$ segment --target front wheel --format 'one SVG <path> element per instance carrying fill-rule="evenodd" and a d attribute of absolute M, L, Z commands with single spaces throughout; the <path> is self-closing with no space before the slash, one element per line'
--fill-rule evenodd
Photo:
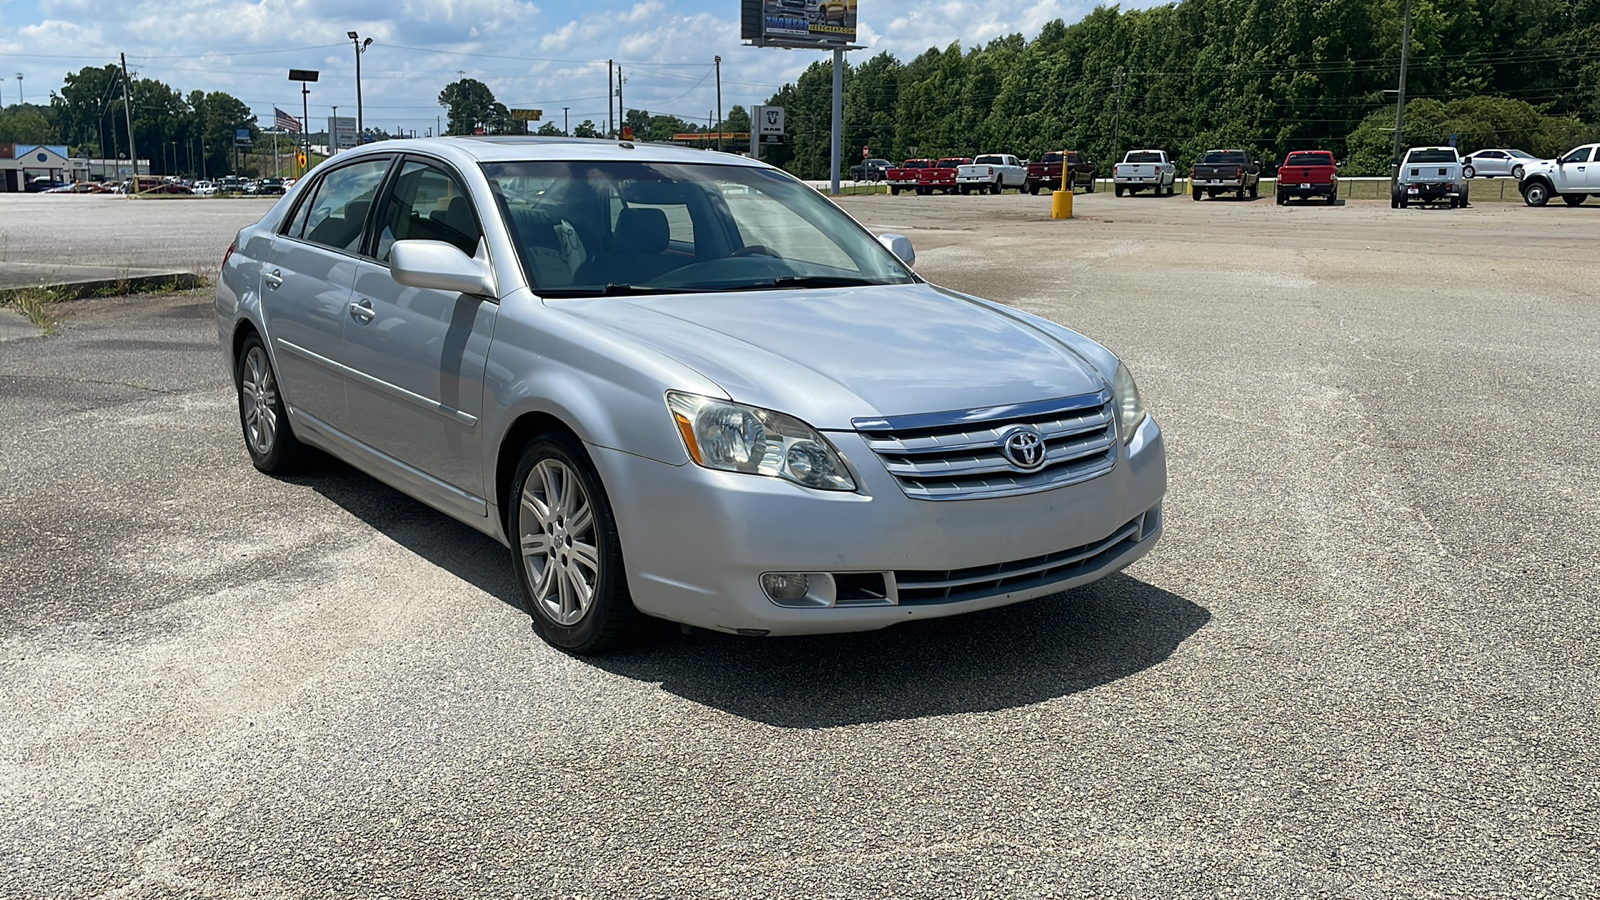
<path fill-rule="evenodd" d="M 270 359 L 261 338 L 254 333 L 244 340 L 235 374 L 240 420 L 247 450 L 255 468 L 269 474 L 280 474 L 294 470 L 303 457 L 305 449 L 293 433 Z"/>
<path fill-rule="evenodd" d="M 637 633 L 641 617 L 631 602 L 616 524 L 605 491 L 581 444 L 563 433 L 550 433 L 535 438 L 524 448 L 507 499 L 515 545 L 515 569 L 520 592 L 536 633 L 551 645 L 572 653 L 593 653 L 617 646 Z"/>
<path fill-rule="evenodd" d="M 1526 205 L 1533 207 L 1543 207 L 1548 203 L 1551 197 L 1551 193 L 1547 185 L 1541 181 L 1536 181 L 1525 186 L 1523 194 Z"/>

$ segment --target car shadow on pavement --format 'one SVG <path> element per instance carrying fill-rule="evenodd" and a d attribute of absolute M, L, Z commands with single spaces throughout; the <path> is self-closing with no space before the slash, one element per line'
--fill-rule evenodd
<path fill-rule="evenodd" d="M 685 635 L 667 622 L 649 630 L 638 644 L 609 654 L 582 658 L 596 668 L 643 682 L 659 683 L 666 692 L 751 720 L 787 728 L 816 728 L 1015 708 L 1061 697 L 1119 680 L 1159 664 L 1210 620 L 1209 612 L 1190 601 L 1123 573 L 1078 589 L 1006 607 L 957 616 L 916 621 L 869 633 L 757 639 L 697 630 Z M 338 461 L 319 455 L 306 472 L 284 479 L 312 489 L 415 554 L 518 610 L 522 607 L 506 548 L 492 539 Z"/>
<path fill-rule="evenodd" d="M 745 638 L 699 631 L 675 640 L 659 640 L 590 661 L 598 667 L 626 677 L 659 684 L 670 693 L 748 719 L 780 727 L 819 728 L 959 713 L 1004 710 L 1062 697 L 1124 678 L 1161 663 L 1211 619 L 1205 608 L 1123 573 L 1088 586 L 1024 603 L 966 615 L 912 622 L 873 632 L 809 637 Z"/>

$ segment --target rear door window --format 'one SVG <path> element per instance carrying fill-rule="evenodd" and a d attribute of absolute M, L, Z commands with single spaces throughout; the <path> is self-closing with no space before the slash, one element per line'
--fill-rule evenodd
<path fill-rule="evenodd" d="M 305 219 L 303 239 L 330 248 L 353 253 L 359 252 L 367 217 L 392 160 L 386 156 L 373 159 L 366 159 L 331 171 L 324 176 L 313 200 L 308 206 L 309 212 Z"/>

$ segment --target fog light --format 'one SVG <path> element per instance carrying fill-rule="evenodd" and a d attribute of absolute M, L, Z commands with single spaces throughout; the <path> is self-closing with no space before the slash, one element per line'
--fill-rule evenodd
<path fill-rule="evenodd" d="M 781 603 L 798 601 L 806 596 L 810 589 L 810 579 L 806 574 L 783 573 L 769 573 L 761 576 L 761 583 L 764 591 L 771 600 Z"/>

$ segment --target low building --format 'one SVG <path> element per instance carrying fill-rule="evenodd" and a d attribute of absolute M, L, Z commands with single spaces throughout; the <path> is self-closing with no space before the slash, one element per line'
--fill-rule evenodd
<path fill-rule="evenodd" d="M 0 144 L 0 192 L 24 191 L 29 182 L 41 178 L 56 182 L 71 182 L 88 179 L 88 160 L 69 158 L 65 145 Z"/>

